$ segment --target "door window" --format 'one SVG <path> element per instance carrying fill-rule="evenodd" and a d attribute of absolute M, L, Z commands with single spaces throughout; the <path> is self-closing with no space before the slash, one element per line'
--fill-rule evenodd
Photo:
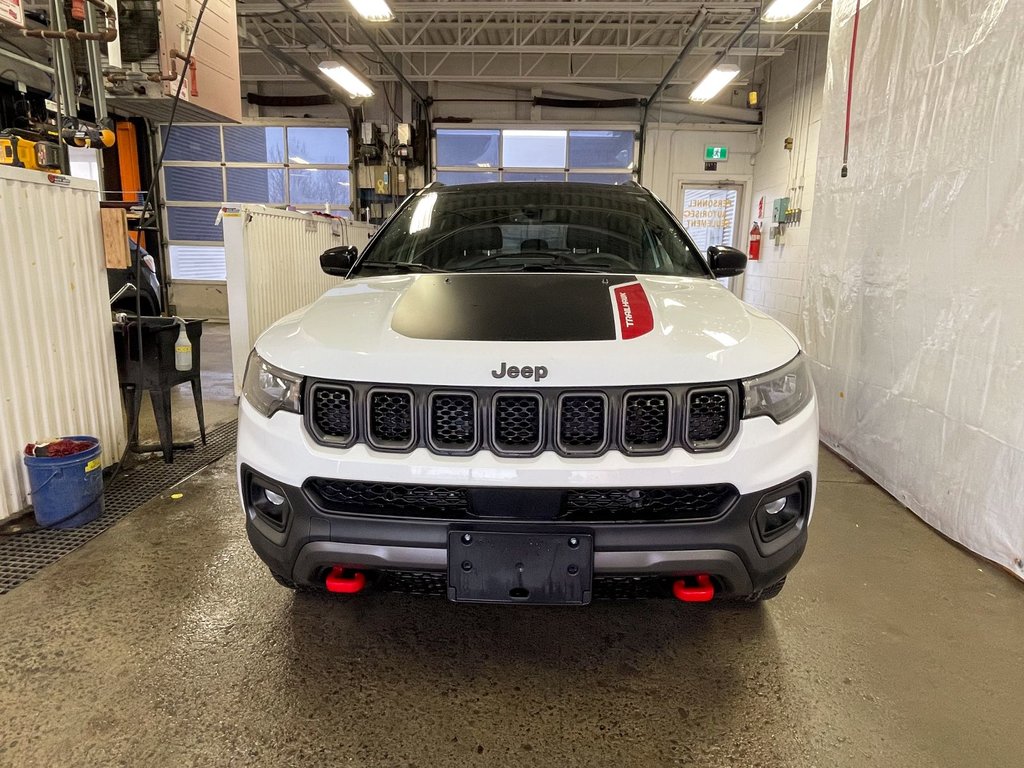
<path fill-rule="evenodd" d="M 738 198 L 738 190 L 734 189 L 685 187 L 683 197 L 682 223 L 698 247 L 706 254 L 708 248 L 713 245 L 733 246 Z"/>

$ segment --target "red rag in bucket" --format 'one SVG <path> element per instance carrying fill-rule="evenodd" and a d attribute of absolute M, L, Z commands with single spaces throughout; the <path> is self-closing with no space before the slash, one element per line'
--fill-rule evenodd
<path fill-rule="evenodd" d="M 74 455 L 88 450 L 94 446 L 93 442 L 72 440 L 66 438 L 50 442 L 34 443 L 27 444 L 24 451 L 25 455 L 37 457 L 58 458 Z"/>

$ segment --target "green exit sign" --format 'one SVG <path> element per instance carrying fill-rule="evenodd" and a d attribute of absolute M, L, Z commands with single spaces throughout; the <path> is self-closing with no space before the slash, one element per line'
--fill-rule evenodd
<path fill-rule="evenodd" d="M 716 161 L 720 162 L 728 160 L 728 148 L 723 146 L 706 146 L 704 158 L 705 161 Z"/>

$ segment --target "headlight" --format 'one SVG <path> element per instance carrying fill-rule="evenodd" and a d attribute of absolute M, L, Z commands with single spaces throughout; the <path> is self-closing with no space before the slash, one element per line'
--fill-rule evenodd
<path fill-rule="evenodd" d="M 253 350 L 248 360 L 243 386 L 243 395 L 253 407 L 265 416 L 270 417 L 279 410 L 301 413 L 301 391 L 302 377 L 286 372 L 267 363 Z"/>
<path fill-rule="evenodd" d="M 813 386 L 803 354 L 799 354 L 790 363 L 774 371 L 743 381 L 742 385 L 744 396 L 744 418 L 767 415 L 778 423 L 782 423 L 796 414 L 812 400 L 814 392 Z"/>

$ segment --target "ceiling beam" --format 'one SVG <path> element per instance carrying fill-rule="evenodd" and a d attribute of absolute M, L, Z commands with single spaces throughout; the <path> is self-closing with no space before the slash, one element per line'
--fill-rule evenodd
<path fill-rule="evenodd" d="M 392 53 L 463 54 L 506 54 L 510 55 L 531 54 L 589 55 L 628 56 L 673 56 L 678 54 L 679 46 L 665 46 L 634 48 L 615 46 L 532 45 L 520 46 L 471 45 L 465 46 L 431 45 L 396 46 L 382 45 L 379 50 Z M 745 57 L 781 57 L 788 51 L 782 48 L 765 48 L 759 49 L 746 47 L 730 49 L 730 55 Z M 282 50 L 293 51 L 323 52 L 331 49 L 324 45 L 305 45 L 298 42 L 281 46 Z M 718 55 L 723 47 L 703 45 L 691 49 L 694 55 Z M 362 54 L 377 52 L 368 45 L 345 45 L 345 52 Z"/>
<path fill-rule="evenodd" d="M 746 14 L 759 10 L 760 0 L 724 3 L 711 0 L 652 0 L 648 2 L 630 2 L 599 0 L 589 0 L 580 3 L 530 1 L 525 3 L 505 2 L 497 9 L 494 0 L 416 0 L 412 2 L 390 2 L 389 5 L 397 18 L 407 14 L 428 14 L 437 12 L 454 15 L 459 14 L 489 14 L 498 12 L 502 15 L 532 13 L 551 13 L 572 15 L 576 17 L 596 17 L 604 13 L 631 13 L 648 16 L 674 16 L 693 13 L 705 6 L 717 13 L 731 13 Z M 277 11 L 277 5 L 271 2 L 239 2 L 237 8 L 240 13 L 264 13 Z M 338 0 L 313 0 L 304 5 L 302 9 L 309 12 L 338 12 Z"/>
<path fill-rule="evenodd" d="M 701 32 L 708 21 L 709 13 L 703 6 L 698 12 L 690 27 L 686 41 L 673 62 L 660 80 L 648 99 L 648 105 L 644 108 L 645 117 L 644 122 L 646 122 L 647 106 L 656 101 L 678 70 L 683 61 L 696 47 Z"/>
<path fill-rule="evenodd" d="M 658 75 L 629 77 L 623 80 L 616 80 L 601 76 L 582 76 L 539 74 L 532 79 L 527 79 L 517 74 L 449 74 L 437 73 L 424 76 L 423 81 L 443 83 L 488 83 L 516 85 L 524 89 L 535 83 L 598 85 L 656 85 L 660 79 Z M 240 79 L 244 82 L 284 82 L 300 80 L 306 78 L 290 75 L 262 74 L 244 70 Z M 373 80 L 377 82 L 401 82 L 392 74 L 372 75 Z M 681 80 L 671 84 L 682 86 L 695 84 L 696 80 Z"/>
<path fill-rule="evenodd" d="M 351 120 L 352 110 L 348 96 L 341 88 L 330 79 L 325 77 L 317 70 L 313 70 L 284 52 L 256 38 L 249 35 L 239 27 L 238 33 L 240 40 L 244 40 L 260 49 L 269 59 L 278 61 L 286 66 L 294 72 L 294 76 L 283 75 L 269 76 L 264 76 L 256 80 L 243 77 L 241 82 L 264 82 L 286 78 L 290 80 L 298 79 L 307 81 L 316 86 L 332 97 L 345 108 Z"/>
<path fill-rule="evenodd" d="M 385 67 L 390 70 L 397 79 L 424 108 L 429 108 L 425 98 L 412 84 L 406 77 L 398 66 L 394 63 L 374 40 L 361 23 L 354 21 L 353 26 L 364 38 L 366 43 L 380 58 Z"/>

